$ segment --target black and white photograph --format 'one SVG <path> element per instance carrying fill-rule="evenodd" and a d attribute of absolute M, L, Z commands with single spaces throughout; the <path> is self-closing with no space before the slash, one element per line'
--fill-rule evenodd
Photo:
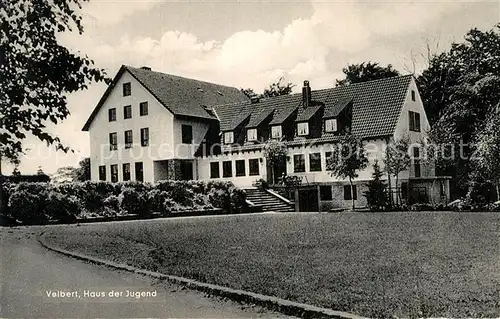
<path fill-rule="evenodd" d="M 500 318 L 500 0 L 375 0 L 0 0 L 0 318 L 344 318 Z"/>

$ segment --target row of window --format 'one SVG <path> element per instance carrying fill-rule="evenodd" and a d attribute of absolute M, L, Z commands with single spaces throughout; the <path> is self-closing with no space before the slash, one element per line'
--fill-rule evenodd
<path fill-rule="evenodd" d="M 344 185 L 343 188 L 344 200 L 353 200 L 351 199 L 357 200 L 357 186 L 353 184 L 351 189 L 351 185 Z M 332 190 L 332 186 L 328 186 L 324 185 L 326 186 L 320 186 L 320 199 L 323 201 L 331 201 L 333 198 Z"/>
<path fill-rule="evenodd" d="M 141 146 L 148 146 L 149 144 L 149 128 L 141 128 L 140 131 Z M 125 148 L 131 148 L 133 144 L 133 131 L 131 130 L 128 130 L 124 131 L 124 140 Z M 111 132 L 113 133 L 109 133 L 109 140 L 110 150 L 117 150 L 118 148 L 118 141 L 117 132 Z"/>
<path fill-rule="evenodd" d="M 139 105 L 139 114 L 140 116 L 144 116 L 148 115 L 148 102 L 141 102 Z M 123 118 L 126 119 L 131 119 L 132 117 L 132 107 L 131 105 L 127 105 L 123 107 Z M 108 111 L 108 118 L 109 122 L 113 122 L 117 120 L 117 112 L 116 108 L 110 108 Z"/>
<path fill-rule="evenodd" d="M 136 181 L 144 181 L 143 162 L 136 162 L 134 166 L 135 170 L 135 177 Z M 131 181 L 131 163 L 123 163 L 122 166 L 122 181 Z M 115 164 L 110 165 L 111 178 L 111 182 L 115 183 L 119 181 L 118 175 L 119 177 L 119 165 Z M 106 167 L 107 166 L 103 165 L 99 167 L 99 180 L 103 181 L 107 181 L 107 172 Z"/>
<path fill-rule="evenodd" d="M 235 176 L 237 177 L 246 176 L 246 160 L 235 160 Z M 248 159 L 249 172 L 249 176 L 253 176 L 260 175 L 259 170 L 259 159 L 258 158 L 254 159 Z M 232 161 L 222 161 L 222 177 L 225 178 L 233 177 L 233 168 Z M 220 162 L 210 162 L 210 178 L 220 178 Z"/>
<path fill-rule="evenodd" d="M 309 171 L 311 172 L 315 172 L 322 171 L 321 157 L 322 157 L 321 153 L 310 153 L 309 156 Z M 296 154 L 293 156 L 294 168 L 294 172 L 297 173 L 301 173 L 306 171 L 305 156 L 304 154 Z M 332 156 L 332 152 L 326 152 L 325 154 L 327 159 L 331 157 Z"/>

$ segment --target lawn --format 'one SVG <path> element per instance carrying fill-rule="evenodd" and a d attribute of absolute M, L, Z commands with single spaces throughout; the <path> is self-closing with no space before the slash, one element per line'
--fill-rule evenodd
<path fill-rule="evenodd" d="M 47 236 L 49 242 L 64 248 L 170 274 L 183 276 L 207 282 L 260 293 L 371 317 L 429 317 L 500 317 L 500 213 L 468 213 L 406 212 L 397 213 L 276 214 L 223 216 L 207 218 L 187 218 L 59 227 L 50 230 Z"/>

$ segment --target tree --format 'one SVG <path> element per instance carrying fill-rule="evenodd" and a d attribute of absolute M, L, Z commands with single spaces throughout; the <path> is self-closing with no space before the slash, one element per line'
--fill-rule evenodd
<path fill-rule="evenodd" d="M 249 88 L 245 89 L 241 88 L 240 91 L 244 94 L 250 99 L 255 98 L 259 99 L 291 94 L 294 86 L 291 82 L 285 84 L 281 82 L 285 79 L 281 76 L 277 81 L 272 83 L 266 88 L 264 90 L 263 94 L 257 94 L 253 89 Z"/>
<path fill-rule="evenodd" d="M 272 183 L 275 183 L 277 176 L 275 176 L 275 167 L 285 162 L 286 162 L 288 151 L 286 146 L 283 142 L 276 140 L 269 140 L 264 147 L 264 156 L 266 159 L 267 164 L 271 169 Z"/>
<path fill-rule="evenodd" d="M 368 160 L 366 154 L 362 141 L 355 136 L 350 134 L 348 135 L 341 136 L 337 146 L 333 148 L 332 156 L 330 158 L 327 162 L 327 170 L 329 170 L 331 175 L 341 179 L 348 179 L 352 192 L 353 188 L 353 180 L 359 176 L 358 171 L 366 168 L 368 164 Z M 352 209 L 355 210 L 355 203 L 354 196 L 352 196 Z"/>
<path fill-rule="evenodd" d="M 78 181 L 81 182 L 85 181 L 90 180 L 91 176 L 90 169 L 90 158 L 86 158 L 82 159 L 79 163 L 79 167 L 75 170 L 75 174 L 74 181 Z"/>
<path fill-rule="evenodd" d="M 386 152 L 384 160 L 385 169 L 389 177 L 394 176 L 396 180 L 396 191 L 399 186 L 399 174 L 404 171 L 408 169 L 411 163 L 411 159 L 409 153 L 409 143 L 410 145 L 409 137 L 406 135 L 401 138 L 397 140 L 390 142 L 387 146 Z M 399 202 L 401 202 L 401 193 L 397 191 Z M 392 199 L 392 193 L 391 196 Z"/>
<path fill-rule="evenodd" d="M 286 95 L 291 94 L 294 86 L 291 82 L 284 84 L 281 82 L 285 79 L 282 77 L 280 77 L 277 82 L 271 83 L 268 88 L 264 89 L 263 97 L 267 98 L 272 97 Z"/>
<path fill-rule="evenodd" d="M 69 114 L 66 97 L 68 93 L 86 89 L 90 83 L 107 80 L 104 70 L 94 68 L 94 62 L 86 56 L 82 57 L 71 52 L 58 42 L 58 34 L 75 28 L 81 34 L 83 30 L 81 18 L 74 9 L 75 5 L 81 8 L 81 0 L 52 1 L 48 0 L 19 0 L 17 1 L 2 1 L 2 7 L 0 11 L 0 115 L 0 157 L 9 160 L 16 158 L 22 151 L 22 141 L 26 138 L 26 134 L 31 134 L 47 144 L 52 144 L 59 150 L 69 151 L 57 137 L 52 135 L 47 128 L 49 121 L 56 124 L 65 119 Z"/>
<path fill-rule="evenodd" d="M 37 175 L 40 175 L 38 176 L 42 175 L 46 175 L 43 170 L 41 166 L 39 166 L 37 171 Z"/>
<path fill-rule="evenodd" d="M 69 148 L 63 144 L 59 138 L 51 134 L 47 126 L 49 122 L 56 124 L 65 119 L 69 114 L 66 97 L 68 93 L 86 89 L 91 82 L 109 81 L 104 70 L 95 68 L 93 60 L 71 52 L 59 43 L 57 35 L 62 32 L 71 31 L 75 28 L 80 34 L 84 33 L 81 18 L 75 10 L 76 6 L 81 9 L 81 3 L 88 0 L 18 0 L 14 1 L 2 1 L 0 11 L 0 167 L 2 160 L 16 161 L 22 153 L 22 141 L 30 134 L 59 150 L 67 152 Z M 0 207 L 4 207 L 2 190 L 0 186 Z"/>
<path fill-rule="evenodd" d="M 342 70 L 346 77 L 345 79 L 340 80 L 336 80 L 336 86 L 340 86 L 380 79 L 385 78 L 392 77 L 400 75 L 399 71 L 393 69 L 391 63 L 385 67 L 381 66 L 376 62 L 375 63 L 369 62 L 364 62 L 359 64 L 352 64 L 348 66 Z"/>
<path fill-rule="evenodd" d="M 75 180 L 77 167 L 76 168 L 72 166 L 67 166 L 65 167 L 61 167 L 57 169 L 56 173 L 52 174 L 51 177 L 51 182 L 57 184 L 67 182 L 72 182 Z"/>
<path fill-rule="evenodd" d="M 485 129 L 477 136 L 477 147 L 473 155 L 474 162 L 475 160 L 476 173 L 484 177 L 494 185 L 495 185 L 497 200 L 500 200 L 500 130 L 499 132 L 500 125 L 500 104 L 497 106 L 495 111 L 487 122 Z"/>
<path fill-rule="evenodd" d="M 21 175 L 21 173 L 17 165 L 16 165 L 13 170 L 12 172 L 12 176 L 16 176 L 16 177 Z"/>
<path fill-rule="evenodd" d="M 364 194 L 367 200 L 370 210 L 375 211 L 382 210 L 386 209 L 389 203 L 387 193 L 387 185 L 380 179 L 383 175 L 377 159 L 373 165 L 374 171 L 372 175 L 372 180 L 369 181 L 368 185 L 368 190 Z"/>

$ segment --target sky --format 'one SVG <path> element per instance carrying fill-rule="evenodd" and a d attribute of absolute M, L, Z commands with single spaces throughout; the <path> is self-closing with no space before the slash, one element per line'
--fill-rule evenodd
<path fill-rule="evenodd" d="M 62 33 L 58 35 L 59 41 L 73 51 L 86 54 L 95 61 L 96 66 L 105 69 L 110 77 L 114 76 L 122 64 L 150 67 L 154 70 L 241 88 L 251 88 L 260 93 L 266 86 L 282 77 L 296 85 L 295 91 L 300 90 L 302 82 L 307 79 L 313 89 L 333 87 L 336 79 L 342 78 L 342 68 L 349 64 L 369 61 L 392 65 L 402 73 L 418 73 L 424 68 L 428 49 L 432 52 L 447 50 L 452 42 L 461 42 L 467 31 L 474 27 L 487 31 L 500 21 L 500 0 L 478 1 L 325 1 L 289 0 L 245 1 L 191 0 L 187 1 L 91 0 L 81 10 L 85 31 L 82 36 L 75 33 Z M 58 126 L 48 126 L 50 130 L 75 151 L 65 154 L 30 137 L 23 143 L 26 153 L 21 159 L 20 171 L 24 174 L 35 173 L 39 166 L 49 174 L 64 166 L 76 166 L 82 158 L 89 156 L 89 135 L 81 129 L 106 89 L 106 84 L 101 83 L 90 86 L 89 90 L 77 92 L 68 96 L 68 106 L 72 114 Z M 9 174 L 14 168 L 5 162 L 3 172 Z"/>

